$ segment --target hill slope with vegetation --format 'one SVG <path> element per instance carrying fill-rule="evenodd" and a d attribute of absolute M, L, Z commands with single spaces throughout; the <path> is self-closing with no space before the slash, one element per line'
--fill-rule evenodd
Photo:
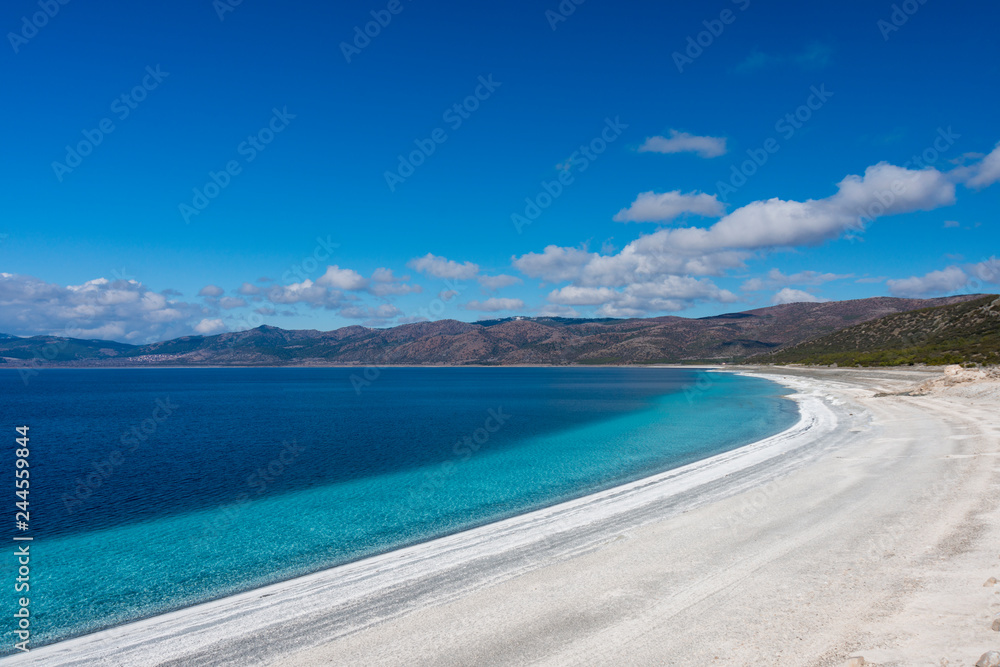
<path fill-rule="evenodd" d="M 854 366 L 891 366 L 915 364 L 939 365 L 968 363 L 985 364 L 1000 364 L 1000 296 L 990 295 L 969 301 L 888 315 L 770 353 L 751 356 L 746 362 L 761 363 Z"/>

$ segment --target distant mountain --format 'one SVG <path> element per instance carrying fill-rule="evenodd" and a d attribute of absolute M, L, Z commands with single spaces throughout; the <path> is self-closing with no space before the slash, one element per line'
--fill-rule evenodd
<path fill-rule="evenodd" d="M 0 333 L 0 357 L 5 357 L 9 361 L 17 359 L 35 359 L 46 362 L 72 362 L 84 360 L 103 360 L 123 356 L 136 348 L 132 345 L 110 341 L 67 338 L 51 336 L 36 336 L 23 338 Z"/>
<path fill-rule="evenodd" d="M 847 366 L 876 366 L 916 364 L 941 365 L 968 362 L 987 364 L 1000 364 L 1000 299 L 995 294 L 969 301 L 890 315 L 854 326 L 768 354 L 751 357 L 747 362 L 817 364 Z"/>
<path fill-rule="evenodd" d="M 269 326 L 212 336 L 191 336 L 140 346 L 112 342 L 46 337 L 0 338 L 0 358 L 8 365 L 97 366 L 217 365 L 399 365 L 634 364 L 735 360 L 756 354 L 778 350 L 893 313 L 968 301 L 975 295 L 927 300 L 901 299 L 882 297 L 841 302 L 794 303 L 705 318 L 664 317 L 640 319 L 587 319 L 544 317 L 515 317 L 469 323 L 452 320 L 408 324 L 386 329 L 351 326 L 327 332 L 312 330 L 286 330 Z"/>

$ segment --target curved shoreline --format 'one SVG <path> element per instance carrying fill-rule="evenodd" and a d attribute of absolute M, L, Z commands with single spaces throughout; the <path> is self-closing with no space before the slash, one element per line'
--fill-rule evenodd
<path fill-rule="evenodd" d="M 217 648 L 233 642 L 244 644 L 288 623 L 299 626 L 294 647 L 299 650 L 358 630 L 421 605 L 432 604 L 520 574 L 543 565 L 554 558 L 565 558 L 600 544 L 603 532 L 621 530 L 624 525 L 637 526 L 662 516 L 662 512 L 643 512 L 643 508 L 674 501 L 700 487 L 710 486 L 739 473 L 806 446 L 837 427 L 837 418 L 816 395 L 799 393 L 788 396 L 799 404 L 800 418 L 791 428 L 762 440 L 693 463 L 600 492 L 454 534 L 260 588 L 34 649 L 28 654 L 4 658 L 9 664 L 30 664 L 44 659 L 45 664 L 80 665 L 112 660 L 115 665 L 148 665 L 197 659 L 200 664 L 229 664 Z M 387 592 L 443 578 L 453 581 L 448 590 L 415 596 L 404 594 L 386 604 Z M 289 651 L 293 646 L 284 646 L 284 650 L 243 653 L 232 664 L 266 661 Z M 796 380 L 769 378 L 798 391 L 814 389 L 813 383 Z M 319 616 L 327 617 L 319 632 L 309 632 Z"/>

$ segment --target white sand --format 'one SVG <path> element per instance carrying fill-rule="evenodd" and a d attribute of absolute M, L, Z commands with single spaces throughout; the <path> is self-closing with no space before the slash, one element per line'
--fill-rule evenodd
<path fill-rule="evenodd" d="M 932 374 L 912 371 L 784 370 L 774 377 L 796 387 L 804 419 L 789 431 L 746 448 L 594 496 L 332 570 L 47 647 L 5 660 L 11 664 L 80 665 L 414 665 L 527 664 L 576 665 L 841 665 L 854 654 L 880 665 L 972 665 L 984 651 L 1000 647 L 1000 635 L 989 627 L 1000 606 L 1000 587 L 982 587 L 986 578 L 1000 574 L 1000 381 L 986 377 L 924 383 Z M 875 393 L 905 391 L 923 383 L 922 395 L 873 397 Z"/>

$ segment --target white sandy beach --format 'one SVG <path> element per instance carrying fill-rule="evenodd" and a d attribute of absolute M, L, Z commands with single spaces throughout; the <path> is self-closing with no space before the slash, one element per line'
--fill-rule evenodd
<path fill-rule="evenodd" d="M 1000 649 L 1000 634 L 990 627 L 1000 608 L 1000 586 L 984 586 L 1000 569 L 1000 379 L 952 376 L 911 395 L 874 395 L 909 391 L 941 371 L 776 369 L 762 372 L 795 388 L 803 419 L 788 431 L 753 445 L 599 494 L 367 560 L 6 658 L 10 665 L 475 665 L 844 665 L 854 655 L 878 665 L 973 665 L 986 650 Z"/>

